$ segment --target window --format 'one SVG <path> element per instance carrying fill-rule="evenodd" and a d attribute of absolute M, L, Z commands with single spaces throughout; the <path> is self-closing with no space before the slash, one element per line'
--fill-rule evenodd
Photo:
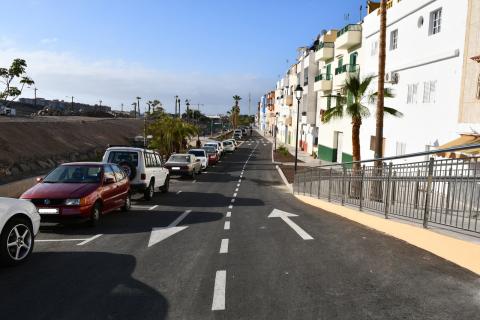
<path fill-rule="evenodd" d="M 406 155 L 406 143 L 400 142 L 396 142 L 396 156 Z"/>
<path fill-rule="evenodd" d="M 418 83 L 416 84 L 410 84 L 408 85 L 407 96 L 407 104 L 415 104 L 417 103 L 417 99 Z"/>
<path fill-rule="evenodd" d="M 436 101 L 435 97 L 436 91 L 436 87 L 437 81 L 427 81 L 423 83 L 424 88 L 423 95 L 423 103 L 435 103 Z"/>
<path fill-rule="evenodd" d="M 376 40 L 371 43 L 371 56 L 376 56 L 378 52 L 378 40 Z"/>
<path fill-rule="evenodd" d="M 115 176 L 114 172 L 110 166 L 111 165 L 105 165 L 104 170 L 104 181 L 109 178 L 112 178 L 115 182 Z"/>
<path fill-rule="evenodd" d="M 441 19 L 442 9 L 440 8 L 430 13 L 430 27 L 429 34 L 432 35 L 439 33 L 441 30 Z"/>
<path fill-rule="evenodd" d="M 480 99 L 480 73 L 477 80 L 477 88 L 476 97 L 479 101 Z"/>
<path fill-rule="evenodd" d="M 125 179 L 126 178 L 126 174 L 125 173 L 121 168 L 116 165 L 112 165 L 111 167 L 112 167 L 117 181 L 121 181 Z"/>
<path fill-rule="evenodd" d="M 111 151 L 108 158 L 108 162 L 111 163 L 121 164 L 126 162 L 131 164 L 136 167 L 138 166 L 138 153 L 136 152 L 122 151 Z"/>
<path fill-rule="evenodd" d="M 308 67 L 304 69 L 304 85 L 307 85 L 308 83 Z"/>
<path fill-rule="evenodd" d="M 390 36 L 390 50 L 393 50 L 397 49 L 398 45 L 398 29 L 391 31 Z"/>

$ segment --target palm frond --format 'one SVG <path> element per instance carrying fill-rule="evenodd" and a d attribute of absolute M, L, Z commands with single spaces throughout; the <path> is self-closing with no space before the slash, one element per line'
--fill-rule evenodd
<path fill-rule="evenodd" d="M 342 105 L 334 107 L 328 109 L 323 113 L 322 120 L 323 123 L 327 123 L 331 121 L 331 120 L 343 118 L 344 113 L 344 109 Z"/>
<path fill-rule="evenodd" d="M 403 113 L 393 108 L 389 107 L 384 107 L 384 113 L 397 117 L 403 117 Z"/>

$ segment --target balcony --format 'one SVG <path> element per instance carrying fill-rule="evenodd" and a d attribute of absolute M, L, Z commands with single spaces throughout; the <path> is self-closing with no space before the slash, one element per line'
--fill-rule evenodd
<path fill-rule="evenodd" d="M 288 106 L 292 106 L 293 104 L 293 95 L 286 95 L 285 98 L 285 104 Z"/>
<path fill-rule="evenodd" d="M 338 86 L 342 87 L 347 79 L 353 75 L 358 75 L 359 71 L 359 65 L 353 65 L 348 64 L 344 65 L 340 66 L 342 67 L 335 68 L 335 80 L 336 86 Z"/>
<path fill-rule="evenodd" d="M 355 46 L 361 44 L 362 38 L 362 29 L 361 25 L 355 24 L 349 24 L 337 32 L 337 38 L 335 44 L 335 49 L 347 49 Z"/>
<path fill-rule="evenodd" d="M 320 74 L 315 77 L 314 91 L 328 91 L 332 90 L 332 75 L 330 74 Z"/>
<path fill-rule="evenodd" d="M 331 59 L 334 57 L 334 46 L 335 46 L 333 42 L 321 42 L 315 49 L 315 61 L 320 61 L 318 60 L 325 61 Z"/>

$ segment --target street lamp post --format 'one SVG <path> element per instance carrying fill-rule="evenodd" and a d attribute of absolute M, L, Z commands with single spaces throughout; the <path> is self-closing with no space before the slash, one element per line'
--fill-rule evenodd
<path fill-rule="evenodd" d="M 186 107 L 186 112 L 187 122 L 189 122 L 189 110 L 190 102 L 187 98 L 185 101 Z"/>
<path fill-rule="evenodd" d="M 37 92 L 38 90 L 35 85 L 34 90 L 34 106 L 36 111 L 37 103 Z"/>
<path fill-rule="evenodd" d="M 297 170 L 298 150 L 298 139 L 299 125 L 300 111 L 299 113 L 300 105 L 300 100 L 302 99 L 303 91 L 302 87 L 298 84 L 295 90 L 295 96 L 297 100 L 297 116 L 296 123 L 297 121 L 296 127 L 296 131 L 295 142 L 296 140 L 295 147 L 295 157 L 294 172 L 298 171 Z"/>
<path fill-rule="evenodd" d="M 71 98 L 71 110 L 69 111 L 73 112 L 74 108 L 73 109 L 74 100 L 74 96 L 66 96 L 66 98 Z"/>
<path fill-rule="evenodd" d="M 132 105 L 134 108 L 134 118 L 136 118 L 137 113 L 136 109 L 137 111 L 137 103 L 135 102 L 133 102 Z"/>

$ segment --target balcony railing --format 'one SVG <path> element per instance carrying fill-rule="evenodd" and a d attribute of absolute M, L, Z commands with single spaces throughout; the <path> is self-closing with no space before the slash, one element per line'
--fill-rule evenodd
<path fill-rule="evenodd" d="M 347 32 L 352 31 L 361 31 L 362 29 L 361 25 L 355 24 L 350 24 L 337 31 L 337 38 L 339 38 L 339 37 Z"/>
<path fill-rule="evenodd" d="M 332 42 L 321 42 L 315 47 L 315 51 L 317 51 L 324 48 L 334 48 L 334 43 Z"/>
<path fill-rule="evenodd" d="M 356 65 L 346 64 L 339 67 L 335 68 L 335 75 L 338 75 L 347 72 L 357 72 L 359 69 L 359 65 L 355 64 Z"/>
<path fill-rule="evenodd" d="M 325 80 L 332 80 L 332 75 L 330 74 L 320 74 L 315 77 L 315 82 Z"/>

